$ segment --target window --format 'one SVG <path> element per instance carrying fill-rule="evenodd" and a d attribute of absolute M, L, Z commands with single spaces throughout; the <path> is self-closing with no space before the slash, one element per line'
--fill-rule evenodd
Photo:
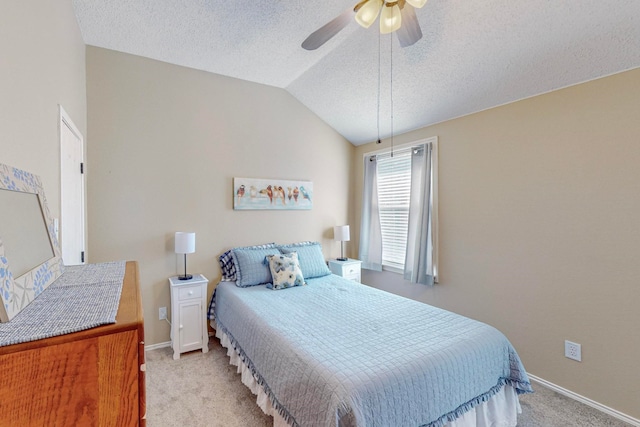
<path fill-rule="evenodd" d="M 411 150 L 404 150 L 396 153 L 392 158 L 389 154 L 378 156 L 377 178 L 379 211 L 382 240 L 382 266 L 402 270 L 404 266 L 407 242 L 407 235 L 411 182 Z"/>
<path fill-rule="evenodd" d="M 438 235 L 437 208 L 437 136 L 395 149 L 392 156 L 390 152 L 381 152 L 369 153 L 364 156 L 364 175 L 359 254 L 363 268 L 378 271 L 382 269 L 403 273 L 404 279 L 412 282 L 431 285 L 437 282 Z"/>

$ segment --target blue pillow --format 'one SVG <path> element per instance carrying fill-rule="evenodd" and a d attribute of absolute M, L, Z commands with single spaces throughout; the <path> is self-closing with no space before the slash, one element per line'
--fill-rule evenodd
<path fill-rule="evenodd" d="M 235 249 L 240 249 L 267 248 L 271 248 L 275 247 L 275 243 L 270 243 L 266 244 L 260 245 L 235 248 L 229 250 L 225 252 L 219 256 L 219 262 L 222 274 L 221 281 L 237 281 L 236 272 L 236 267 L 232 255 L 232 251 Z"/>
<path fill-rule="evenodd" d="M 271 248 L 237 248 L 232 250 L 232 257 L 234 261 L 236 270 L 236 286 L 241 287 L 246 287 L 269 283 L 272 281 L 270 270 L 268 266 L 263 263 L 267 255 L 280 255 L 278 248 L 273 247 Z"/>
<path fill-rule="evenodd" d="M 303 275 L 307 279 L 325 276 L 331 274 L 331 272 L 327 266 L 323 255 L 320 243 L 316 242 L 303 242 L 287 245 L 277 245 L 277 247 L 283 254 L 293 252 L 297 252 L 301 270 Z"/>

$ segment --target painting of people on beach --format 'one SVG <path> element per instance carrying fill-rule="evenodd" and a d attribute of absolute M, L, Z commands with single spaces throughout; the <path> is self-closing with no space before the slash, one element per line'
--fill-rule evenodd
<path fill-rule="evenodd" d="M 274 179 L 236 178 L 233 181 L 234 210 L 263 210 L 268 209 L 291 210 L 307 210 L 312 209 L 313 202 L 313 183 L 310 181 L 305 181 Z"/>

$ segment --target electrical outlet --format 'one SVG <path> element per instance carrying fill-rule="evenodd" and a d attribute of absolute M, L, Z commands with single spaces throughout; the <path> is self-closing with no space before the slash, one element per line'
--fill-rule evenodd
<path fill-rule="evenodd" d="M 565 357 L 575 360 L 580 362 L 581 360 L 581 344 L 580 344 L 565 340 Z"/>
<path fill-rule="evenodd" d="M 160 307 L 159 310 L 159 320 L 163 320 L 167 319 L 167 308 L 165 307 Z"/>

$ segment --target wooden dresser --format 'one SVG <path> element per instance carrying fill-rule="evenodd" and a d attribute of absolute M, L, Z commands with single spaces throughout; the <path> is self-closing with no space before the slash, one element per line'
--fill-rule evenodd
<path fill-rule="evenodd" d="M 65 335 L 15 345 L 0 347 L 0 426 L 145 426 L 145 377 L 144 326 L 138 276 L 138 266 L 136 262 L 127 262 L 120 302 L 115 323 Z"/>

